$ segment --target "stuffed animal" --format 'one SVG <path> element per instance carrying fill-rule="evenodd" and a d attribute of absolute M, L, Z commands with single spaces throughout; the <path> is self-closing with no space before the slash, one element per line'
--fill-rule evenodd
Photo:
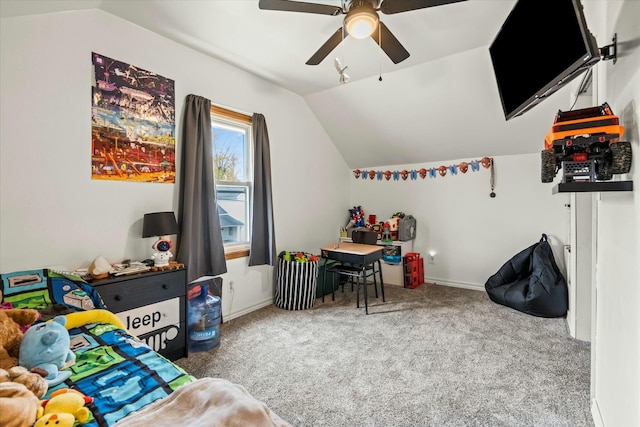
<path fill-rule="evenodd" d="M 350 217 L 349 224 L 350 226 L 353 221 L 353 226 L 356 227 L 365 227 L 364 212 L 361 206 L 354 206 L 353 209 L 349 209 Z"/>
<path fill-rule="evenodd" d="M 40 407 L 40 401 L 25 385 L 10 381 L 0 383 L 0 425 L 4 427 L 18 427 L 31 426 L 36 421 L 38 411 Z"/>
<path fill-rule="evenodd" d="M 72 427 L 76 419 L 82 423 L 86 422 L 89 418 L 91 413 L 84 405 L 93 402 L 93 398 L 86 396 L 78 391 L 71 389 L 65 388 L 53 392 L 50 399 L 41 402 L 41 406 L 37 411 L 37 420 L 34 427 L 38 427 L 50 425 L 54 425 L 57 427 Z"/>
<path fill-rule="evenodd" d="M 48 389 L 48 384 L 44 378 L 47 374 L 47 372 L 38 370 L 37 368 L 34 368 L 34 372 L 28 370 L 24 367 L 20 366 L 15 366 L 8 370 L 0 369 L 0 383 L 11 382 L 22 384 L 34 394 L 38 398 L 42 398 L 46 393 Z"/>
<path fill-rule="evenodd" d="M 35 421 L 39 404 L 34 408 L 33 404 L 38 399 L 44 396 L 48 388 L 47 384 L 41 373 L 34 373 L 21 366 L 15 366 L 8 370 L 0 369 L 0 425 L 9 427 L 12 426 L 21 426 L 32 425 Z M 29 391 L 29 393 L 25 393 L 25 389 Z"/>
<path fill-rule="evenodd" d="M 71 372 L 67 371 L 62 372 L 61 370 L 74 364 L 75 362 L 75 355 L 70 349 L 70 335 L 65 327 L 66 321 L 66 317 L 62 316 L 57 316 L 50 321 L 37 324 L 28 329 L 25 333 L 20 347 L 19 360 L 19 364 L 29 369 L 34 368 L 40 368 L 48 372 L 46 378 L 49 388 L 59 384 L 71 376 Z"/>
<path fill-rule="evenodd" d="M 73 427 L 75 422 L 75 418 L 73 415 L 65 413 L 52 413 L 43 416 L 37 420 L 33 427 L 43 427 L 47 426 L 64 427 Z"/>
<path fill-rule="evenodd" d="M 26 368 L 19 366 L 15 366 L 8 370 L 0 369 L 0 426 L 13 427 L 31 426 L 35 422 L 40 404 L 38 399 L 44 396 L 48 388 L 46 381 L 41 374 L 30 372 Z"/>
<path fill-rule="evenodd" d="M 78 327 L 93 323 L 108 323 L 120 329 L 126 330 L 126 327 L 122 321 L 113 313 L 107 310 L 101 309 L 93 309 L 91 310 L 81 311 L 67 314 L 65 315 L 66 319 L 65 328 L 68 330 Z"/>
<path fill-rule="evenodd" d="M 14 366 L 18 365 L 18 358 L 20 347 L 23 337 L 22 327 L 23 328 L 31 324 L 38 319 L 39 315 L 38 311 L 31 309 L 2 309 L 0 312 L 0 368 L 4 369 L 8 369 Z"/>

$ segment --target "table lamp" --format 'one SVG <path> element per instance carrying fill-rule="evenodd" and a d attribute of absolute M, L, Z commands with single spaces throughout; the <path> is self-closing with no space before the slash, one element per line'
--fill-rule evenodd
<path fill-rule="evenodd" d="M 156 251 L 151 257 L 154 261 L 154 267 L 161 267 L 169 265 L 169 259 L 174 255 L 169 251 L 172 247 L 172 242 L 168 236 L 178 234 L 178 227 L 174 212 L 170 211 L 164 212 L 149 213 L 144 215 L 142 237 L 152 237 L 157 236 L 158 240 L 151 247 Z"/>

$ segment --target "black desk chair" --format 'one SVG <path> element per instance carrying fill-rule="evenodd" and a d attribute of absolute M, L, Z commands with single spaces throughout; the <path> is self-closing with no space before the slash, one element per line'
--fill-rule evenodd
<path fill-rule="evenodd" d="M 379 274 L 381 291 L 383 302 L 385 302 L 384 291 L 384 284 L 382 278 L 381 266 L 380 259 L 374 262 L 363 267 L 363 266 L 337 262 L 326 266 L 326 273 L 330 272 L 338 274 L 347 278 L 348 282 L 352 284 L 352 291 L 355 279 L 356 290 L 357 306 L 359 309 L 359 295 L 360 285 L 367 286 L 367 278 L 372 277 L 376 299 L 378 296 L 376 273 Z M 352 239 L 353 243 L 376 245 L 377 240 L 377 232 L 354 230 L 352 233 Z M 365 290 L 365 311 L 368 315 L 368 303 Z M 332 288 L 332 299 L 335 299 L 334 295 L 334 291 Z M 344 291 L 344 283 L 343 285 L 343 293 Z"/>

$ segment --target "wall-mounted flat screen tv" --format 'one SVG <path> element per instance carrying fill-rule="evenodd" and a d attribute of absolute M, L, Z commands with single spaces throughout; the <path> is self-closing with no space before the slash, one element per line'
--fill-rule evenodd
<path fill-rule="evenodd" d="M 600 53 L 595 39 L 588 29 L 580 0 L 518 0 L 490 46 L 489 51 L 506 120 L 520 115 L 529 110 L 600 60 Z"/>

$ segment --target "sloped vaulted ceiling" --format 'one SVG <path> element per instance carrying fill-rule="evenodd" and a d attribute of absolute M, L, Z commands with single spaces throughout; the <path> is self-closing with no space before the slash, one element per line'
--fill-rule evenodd
<path fill-rule="evenodd" d="M 127 0 L 40 1 L 0 0 L 2 17 L 78 9 L 99 8 L 211 56 L 251 72 L 303 96 L 351 168 L 358 168 L 539 152 L 543 146 L 543 139 L 558 109 L 569 108 L 572 87 L 564 88 L 523 116 L 505 122 L 487 48 L 516 0 L 471 0 L 392 15 L 382 15 L 381 19 L 412 55 L 400 64 L 393 64 L 371 39 L 357 40 L 348 37 L 318 66 L 309 66 L 304 63 L 341 24 L 343 17 L 265 10 L 258 9 L 258 0 Z M 348 67 L 349 83 L 340 85 L 333 61 L 337 57 Z M 340 6 L 339 0 L 314 2 Z"/>

